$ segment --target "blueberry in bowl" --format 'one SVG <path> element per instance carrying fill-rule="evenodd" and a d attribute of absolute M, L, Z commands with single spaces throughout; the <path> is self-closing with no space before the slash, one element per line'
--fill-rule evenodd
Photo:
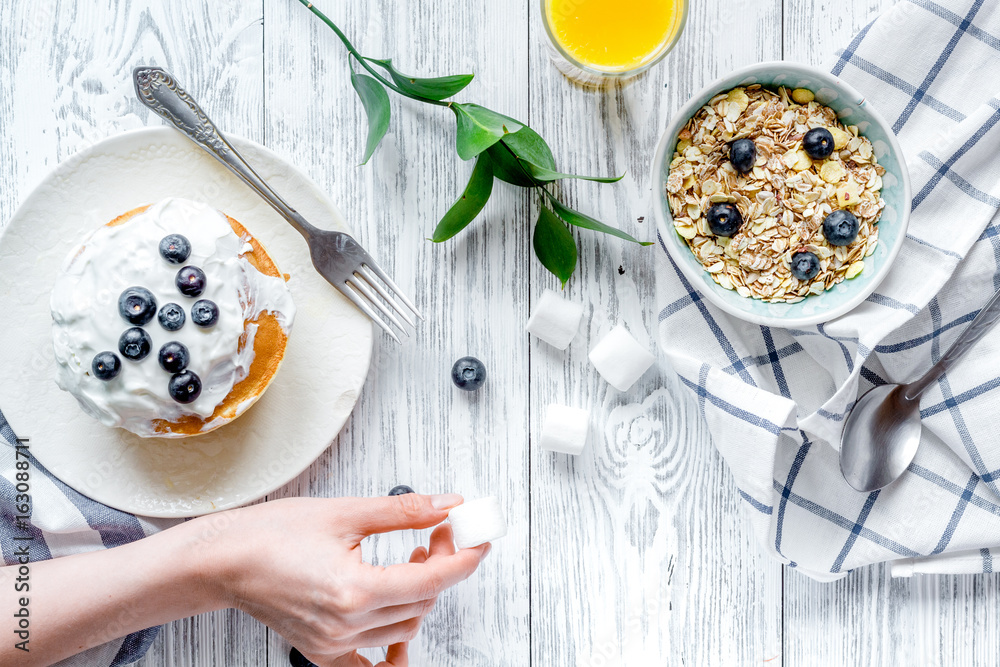
<path fill-rule="evenodd" d="M 736 234 L 739 230 L 743 223 L 742 216 L 735 205 L 727 203 L 716 203 L 710 207 L 706 215 L 709 228 L 714 235 L 721 237 L 730 237 Z"/>
<path fill-rule="evenodd" d="M 803 149 L 812 159 L 826 159 L 832 154 L 835 144 L 833 135 L 827 128 L 820 127 L 809 130 L 804 136 L 802 142 Z"/>
<path fill-rule="evenodd" d="M 853 214 L 846 210 L 836 210 L 827 215 L 823 223 L 823 233 L 828 243 L 833 246 L 848 246 L 856 240 L 859 230 L 859 222 Z"/>
<path fill-rule="evenodd" d="M 745 138 L 734 141 L 729 148 L 729 158 L 731 163 L 736 171 L 744 175 L 750 173 L 754 166 L 757 156 L 756 147 L 752 139 Z"/>
<path fill-rule="evenodd" d="M 806 251 L 794 253 L 791 258 L 791 267 L 790 272 L 795 278 L 801 281 L 810 281 L 820 272 L 821 264 L 819 259 L 816 254 Z"/>

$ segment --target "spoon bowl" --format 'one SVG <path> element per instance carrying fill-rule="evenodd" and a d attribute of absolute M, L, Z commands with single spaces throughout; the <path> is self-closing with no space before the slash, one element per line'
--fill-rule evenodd
<path fill-rule="evenodd" d="M 851 487 L 859 491 L 868 492 L 883 488 L 899 477 L 913 460 L 920 441 L 921 425 L 918 399 L 906 398 L 906 385 L 888 384 L 871 389 L 860 398 L 847 417 L 841 439 L 840 462 L 842 474 Z"/>
<path fill-rule="evenodd" d="M 937 362 L 917 380 L 904 385 L 888 384 L 874 388 L 860 398 L 846 419 L 841 438 L 840 461 L 842 475 L 855 490 L 868 492 L 883 488 L 903 474 L 912 460 L 919 444 L 921 428 L 919 406 L 920 398 L 924 391 L 934 384 L 1000 321 L 1000 290 L 998 290 Z"/>

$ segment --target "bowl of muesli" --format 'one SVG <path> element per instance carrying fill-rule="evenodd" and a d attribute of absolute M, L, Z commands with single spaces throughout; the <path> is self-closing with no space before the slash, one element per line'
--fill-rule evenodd
<path fill-rule="evenodd" d="M 654 211 L 661 243 L 687 283 L 728 313 L 757 324 L 794 328 L 822 323 L 845 314 L 867 299 L 887 273 L 905 238 L 910 206 L 910 184 L 903 157 L 890 126 L 862 95 L 830 73 L 804 65 L 778 62 L 752 65 L 720 79 L 694 96 L 678 113 L 660 141 L 652 169 Z"/>

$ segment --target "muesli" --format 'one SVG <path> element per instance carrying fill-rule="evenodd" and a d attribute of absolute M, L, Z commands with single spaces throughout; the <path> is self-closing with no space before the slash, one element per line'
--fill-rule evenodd
<path fill-rule="evenodd" d="M 676 232 L 685 240 L 700 263 L 723 288 L 736 290 L 741 296 L 792 304 L 863 272 L 865 258 L 873 253 L 878 243 L 878 221 L 885 204 L 881 196 L 883 168 L 877 162 L 870 140 L 859 135 L 857 126 L 844 126 L 832 109 L 816 102 L 811 90 L 780 88 L 773 90 L 754 84 L 718 94 L 696 113 L 681 130 L 669 171 L 666 188 Z"/>

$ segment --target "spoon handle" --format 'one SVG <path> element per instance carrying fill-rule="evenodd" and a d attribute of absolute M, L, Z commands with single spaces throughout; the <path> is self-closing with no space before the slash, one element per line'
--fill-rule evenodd
<path fill-rule="evenodd" d="M 961 358 L 969 349 L 989 332 L 1000 319 L 1000 291 L 998 291 L 982 309 L 970 324 L 936 364 L 929 369 L 922 377 L 906 386 L 904 396 L 907 400 L 916 400 L 931 385 L 935 382 Z"/>

